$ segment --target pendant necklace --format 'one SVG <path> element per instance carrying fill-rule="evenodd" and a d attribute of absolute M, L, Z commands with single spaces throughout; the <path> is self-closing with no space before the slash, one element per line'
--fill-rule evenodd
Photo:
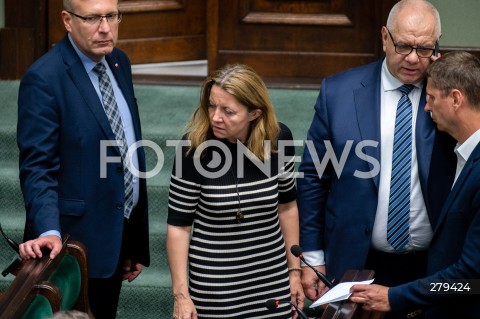
<path fill-rule="evenodd" d="M 230 168 L 231 173 L 233 178 L 235 182 L 235 187 L 237 195 L 238 203 L 238 209 L 235 215 L 235 216 L 237 223 L 241 223 L 244 218 L 244 215 L 241 210 L 241 204 L 240 197 L 238 189 L 238 181 L 234 173 L 232 168 Z"/>

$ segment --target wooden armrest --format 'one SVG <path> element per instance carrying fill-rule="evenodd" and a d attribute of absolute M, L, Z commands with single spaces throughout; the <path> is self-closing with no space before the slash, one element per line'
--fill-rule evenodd
<path fill-rule="evenodd" d="M 88 265 L 86 248 L 79 242 L 69 240 L 69 235 L 64 235 L 64 246 L 58 255 L 52 260 L 46 252 L 41 259 L 33 259 L 22 261 L 16 271 L 16 277 L 0 300 L 0 319 L 34 318 L 29 315 L 36 312 L 29 307 L 42 307 L 40 311 L 54 312 L 73 309 L 87 313 L 92 318 L 88 300 Z M 45 298 L 50 306 L 45 311 Z"/>

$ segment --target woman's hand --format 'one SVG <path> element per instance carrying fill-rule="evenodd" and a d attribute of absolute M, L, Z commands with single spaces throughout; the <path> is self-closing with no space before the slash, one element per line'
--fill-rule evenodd
<path fill-rule="evenodd" d="M 174 309 L 173 318 L 178 319 L 197 319 L 197 313 L 194 305 L 189 295 L 181 294 L 178 294 L 174 295 Z"/>
<path fill-rule="evenodd" d="M 290 286 L 291 296 L 291 303 L 295 305 L 300 309 L 303 309 L 305 297 L 301 281 L 301 271 L 294 270 L 289 271 Z M 292 319 L 298 318 L 298 313 L 295 311 L 293 316 Z"/>

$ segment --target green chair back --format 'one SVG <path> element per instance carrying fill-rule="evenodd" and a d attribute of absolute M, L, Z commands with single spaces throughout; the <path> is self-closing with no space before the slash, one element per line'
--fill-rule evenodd
<path fill-rule="evenodd" d="M 45 319 L 53 317 L 53 312 L 50 303 L 47 298 L 41 295 L 37 294 L 34 298 L 21 318 L 22 319 Z"/>
<path fill-rule="evenodd" d="M 80 293 L 81 283 L 81 277 L 80 268 L 78 263 L 76 259 L 71 255 L 66 254 L 60 264 L 49 277 L 49 280 L 57 286 L 61 292 L 62 299 L 61 300 L 61 310 L 71 310 L 75 304 L 78 298 Z"/>

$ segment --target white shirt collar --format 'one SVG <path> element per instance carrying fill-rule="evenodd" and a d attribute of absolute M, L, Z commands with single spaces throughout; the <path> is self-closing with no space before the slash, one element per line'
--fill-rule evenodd
<path fill-rule="evenodd" d="M 455 153 L 459 156 L 466 162 L 473 151 L 477 145 L 480 141 L 480 129 L 473 134 L 463 143 L 462 144 L 458 143 L 457 144 L 455 148 Z"/>
<path fill-rule="evenodd" d="M 396 90 L 404 84 L 399 80 L 392 75 L 388 69 L 386 62 L 385 58 L 382 64 L 382 69 L 381 73 L 383 90 L 386 91 L 392 91 Z M 414 84 L 415 87 L 421 89 L 423 88 L 423 81 Z"/>

